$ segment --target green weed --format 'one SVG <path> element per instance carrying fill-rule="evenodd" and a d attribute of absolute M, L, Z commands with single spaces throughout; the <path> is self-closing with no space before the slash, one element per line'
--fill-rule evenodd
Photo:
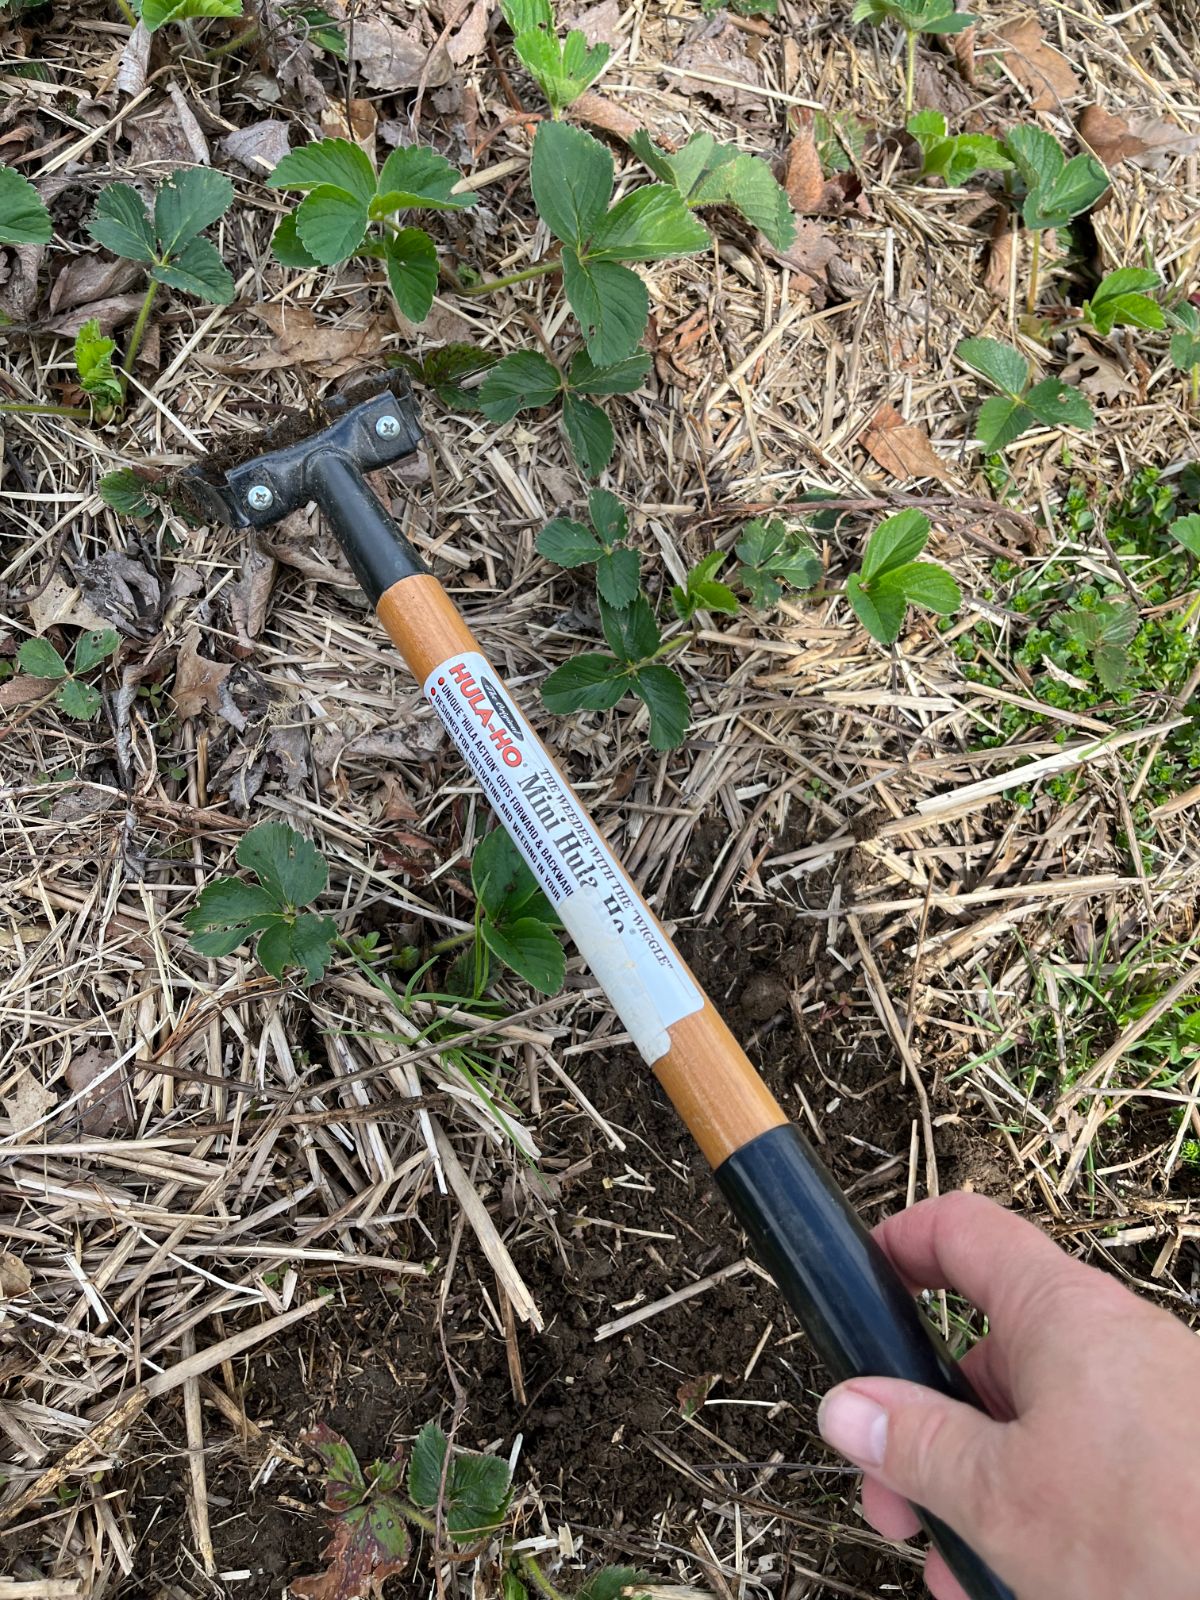
<path fill-rule="evenodd" d="M 18 665 L 25 674 L 59 686 L 54 695 L 55 702 L 64 713 L 77 720 L 88 722 L 95 717 L 102 704 L 101 696 L 93 683 L 84 681 L 84 676 L 91 673 L 118 649 L 119 638 L 113 629 L 84 632 L 78 637 L 70 666 L 50 641 L 41 637 L 28 639 L 21 645 L 17 655 Z"/>
<path fill-rule="evenodd" d="M 889 22 L 898 24 L 905 34 L 905 112 L 910 113 L 913 107 L 916 40 L 921 33 L 950 34 L 961 32 L 977 20 L 973 15 L 956 12 L 953 0 L 856 0 L 851 15 L 852 24 L 866 21 L 876 26 Z"/>

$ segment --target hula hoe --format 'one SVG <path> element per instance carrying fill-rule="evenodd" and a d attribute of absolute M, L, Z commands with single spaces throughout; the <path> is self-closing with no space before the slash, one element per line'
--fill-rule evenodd
<path fill-rule="evenodd" d="M 212 517 L 241 528 L 262 528 L 312 501 L 323 511 L 383 624 L 640 1051 L 706 1157 L 740 1224 L 835 1380 L 878 1374 L 924 1384 L 964 1402 L 980 1405 L 967 1380 L 798 1128 L 792 1124 L 705 994 L 500 679 L 446 593 L 376 498 L 363 475 L 416 452 L 422 435 L 414 400 L 386 389 L 359 403 L 344 402 L 332 421 L 305 440 L 270 449 L 224 471 L 210 464 L 189 470 L 186 490 Z M 1011 1592 L 951 1528 L 921 1512 L 931 1538 L 972 1600 L 1013 1600 Z"/>

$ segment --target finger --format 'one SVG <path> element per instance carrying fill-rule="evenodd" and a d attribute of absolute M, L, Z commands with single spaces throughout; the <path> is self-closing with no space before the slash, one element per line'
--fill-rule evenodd
<path fill-rule="evenodd" d="M 920 1530 L 920 1521 L 912 1506 L 899 1495 L 885 1486 L 878 1479 L 866 1474 L 861 1487 L 861 1500 L 864 1519 L 884 1538 L 894 1542 L 900 1542 L 913 1538 Z"/>
<path fill-rule="evenodd" d="M 999 1422 L 1014 1421 L 1016 1413 L 1013 1405 L 1010 1366 L 1004 1347 L 994 1335 L 988 1335 L 969 1349 L 959 1364 L 989 1414 Z"/>
<path fill-rule="evenodd" d="M 966 1592 L 950 1571 L 940 1553 L 935 1550 L 930 1550 L 926 1558 L 924 1572 L 925 1582 L 934 1600 L 971 1600 Z"/>

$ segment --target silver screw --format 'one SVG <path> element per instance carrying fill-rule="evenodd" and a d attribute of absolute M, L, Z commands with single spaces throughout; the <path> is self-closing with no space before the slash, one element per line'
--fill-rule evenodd
<path fill-rule="evenodd" d="M 399 419 L 391 415 L 383 415 L 376 420 L 375 430 L 380 439 L 391 440 L 397 438 L 401 430 L 401 425 Z"/>
<path fill-rule="evenodd" d="M 270 488 L 264 484 L 257 484 L 250 487 L 246 495 L 246 502 L 253 511 L 264 511 L 270 508 L 274 501 L 274 496 Z"/>

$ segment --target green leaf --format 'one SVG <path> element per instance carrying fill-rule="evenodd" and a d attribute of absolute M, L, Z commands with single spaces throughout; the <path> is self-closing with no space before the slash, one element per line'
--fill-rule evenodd
<path fill-rule="evenodd" d="M 924 549 L 929 537 L 930 521 L 920 510 L 907 509 L 887 518 L 876 527 L 869 539 L 863 559 L 860 577 L 863 584 L 868 585 L 885 573 L 909 564 Z"/>
<path fill-rule="evenodd" d="M 278 163 L 266 180 L 271 187 L 304 191 L 324 187 L 333 187 L 359 200 L 364 209 L 368 207 L 377 190 L 376 175 L 370 159 L 359 145 L 347 139 L 328 138 L 293 149 Z"/>
<path fill-rule="evenodd" d="M 1102 280 L 1092 298 L 1083 302 L 1082 311 L 1101 335 L 1108 335 L 1114 326 L 1121 325 L 1158 329 L 1165 327 L 1166 320 L 1163 308 L 1141 291 L 1158 286 L 1162 281 L 1153 270 L 1132 268 L 1115 270 Z"/>
<path fill-rule="evenodd" d="M 282 219 L 272 238 L 272 250 L 277 259 L 284 265 L 296 268 L 310 268 L 321 265 L 303 245 L 298 234 L 296 213 L 292 212 Z"/>
<path fill-rule="evenodd" d="M 597 477 L 611 459 L 615 443 L 615 438 L 611 422 L 602 410 L 592 402 L 569 391 L 564 395 L 562 421 L 569 440 L 574 458 L 588 477 Z"/>
<path fill-rule="evenodd" d="M 306 984 L 320 980 L 333 958 L 333 946 L 338 936 L 337 928 L 332 918 L 305 913 L 297 917 L 291 928 L 291 961 L 305 968 Z"/>
<path fill-rule="evenodd" d="M 602 218 L 592 234 L 587 256 L 589 265 L 597 262 L 646 261 L 691 254 L 707 248 L 711 242 L 707 229 L 693 216 L 677 190 L 665 184 L 653 184 L 636 189 L 621 200 Z"/>
<path fill-rule="evenodd" d="M 89 235 L 108 250 L 122 258 L 149 263 L 157 259 L 156 240 L 145 205 L 135 190 L 126 184 L 113 184 L 101 191 L 86 229 Z"/>
<path fill-rule="evenodd" d="M 183 241 L 196 235 L 223 216 L 233 200 L 234 188 L 228 177 L 206 166 L 175 170 L 157 191 L 155 199 L 154 226 L 159 244 L 166 255 L 173 254 Z"/>
<path fill-rule="evenodd" d="M 520 59 L 538 83 L 556 115 L 576 100 L 600 74 L 610 58 L 610 48 L 602 43 L 589 47 L 586 37 L 580 30 L 572 30 L 562 45 L 550 28 L 540 25 L 519 31 L 514 38 L 514 47 Z"/>
<path fill-rule="evenodd" d="M 640 668 L 632 678 L 631 688 L 644 701 L 650 713 L 649 742 L 654 749 L 662 751 L 677 748 L 682 742 L 691 716 L 685 687 L 676 670 L 661 664 L 652 664 Z"/>
<path fill-rule="evenodd" d="M 693 183 L 702 169 L 708 153 L 716 146 L 712 136 L 706 133 L 695 133 L 681 150 L 672 154 L 664 150 L 656 144 L 647 129 L 642 128 L 631 134 L 627 141 L 631 150 L 661 181 L 674 184 L 686 198 L 690 194 Z M 686 180 L 683 175 L 685 171 L 689 174 Z"/>
<path fill-rule="evenodd" d="M 530 1600 L 529 1591 L 516 1573 L 511 1570 L 507 1570 L 502 1574 L 501 1583 L 501 1595 L 500 1600 Z"/>
<path fill-rule="evenodd" d="M 945 139 L 947 135 L 947 125 L 945 117 L 937 110 L 925 109 L 917 112 L 908 118 L 905 129 L 924 149 Z"/>
<path fill-rule="evenodd" d="M 191 935 L 236 935 L 219 950 L 206 947 L 202 949 L 193 937 L 192 944 L 203 954 L 228 954 L 252 932 L 260 930 L 279 918 L 281 909 L 279 901 L 266 888 L 229 877 L 214 880 L 202 890 L 193 908 L 182 920 Z"/>
<path fill-rule="evenodd" d="M 758 568 L 768 561 L 783 547 L 788 531 L 787 524 L 779 517 L 753 518 L 745 524 L 740 538 L 735 547 L 736 555 L 749 567 Z"/>
<path fill-rule="evenodd" d="M 18 650 L 17 659 L 21 670 L 33 676 L 49 680 L 59 680 L 65 678 L 68 670 L 64 661 L 57 650 L 48 640 L 41 638 L 31 638 L 24 641 Z"/>
<path fill-rule="evenodd" d="M 629 673 L 623 664 L 612 657 L 597 653 L 586 653 L 574 657 L 550 674 L 542 685 L 541 694 L 543 702 L 549 710 L 557 714 L 566 714 L 580 710 L 608 710 L 617 704 L 630 689 Z"/>
<path fill-rule="evenodd" d="M 282 904 L 297 908 L 307 905 L 325 889 L 328 881 L 327 862 L 307 839 L 283 823 L 262 823 L 249 830 L 241 840 L 236 853 L 237 863 L 256 874 L 263 886 Z"/>
<path fill-rule="evenodd" d="M 291 924 L 285 919 L 276 917 L 260 934 L 255 953 L 260 964 L 269 975 L 281 981 L 287 968 L 293 961 Z"/>
<path fill-rule="evenodd" d="M 544 122 L 539 125 L 534 142 L 530 171 L 530 181 L 537 212 L 557 238 L 581 252 L 607 210 L 613 187 L 613 162 L 610 153 L 600 142 L 580 128 L 562 122 Z M 610 359 L 617 360 L 630 353 L 632 345 Z"/>
<path fill-rule="evenodd" d="M 533 351 L 517 351 L 501 359 L 491 370 L 478 392 L 480 409 L 488 419 L 496 423 L 505 423 L 523 410 L 540 408 L 549 404 L 560 392 L 562 381 L 559 372 L 545 356 Z"/>
<path fill-rule="evenodd" d="M 901 590 L 907 602 L 944 615 L 954 614 L 961 607 L 962 595 L 958 585 L 951 574 L 938 563 L 915 561 L 887 571 L 885 587 Z M 877 594 L 877 585 L 872 585 L 872 594 Z"/>
<path fill-rule="evenodd" d="M 955 353 L 961 361 L 984 377 L 1004 393 L 1019 398 L 1027 385 L 1029 374 L 1029 364 L 1023 356 L 1010 345 L 990 338 L 964 338 L 955 348 Z"/>
<path fill-rule="evenodd" d="M 498 1525 L 507 1504 L 510 1476 L 507 1464 L 502 1458 L 455 1451 L 446 1474 L 445 1505 L 447 1529 L 458 1539 L 469 1539 Z M 429 1423 L 421 1431 L 414 1443 L 409 1465 L 408 1488 L 410 1497 L 419 1508 L 431 1510 L 437 1506 L 448 1445 L 446 1437 L 435 1424 Z"/>
<path fill-rule="evenodd" d="M 671 591 L 674 609 L 681 621 L 689 621 L 696 611 L 701 609 L 733 615 L 740 609 L 738 600 L 731 588 L 716 579 L 716 575 L 728 557 L 723 552 L 716 550 L 703 558 L 687 573 L 684 587 L 673 586 Z"/>
<path fill-rule="evenodd" d="M 76 642 L 73 661 L 73 671 L 77 674 L 85 673 L 114 653 L 119 646 L 119 636 L 114 629 L 104 629 L 85 632 L 80 635 Z"/>
<path fill-rule="evenodd" d="M 118 405 L 122 398 L 122 386 L 112 364 L 112 356 L 116 349 L 115 341 L 102 335 L 98 319 L 92 319 L 83 324 L 76 336 L 74 348 L 74 361 L 83 390 L 98 401 L 103 408 Z"/>
<path fill-rule="evenodd" d="M 1170 340 L 1169 348 L 1172 364 L 1176 369 L 1187 372 L 1200 363 L 1200 338 L 1185 330 L 1173 334 Z"/>
<path fill-rule="evenodd" d="M 408 1490 L 410 1498 L 420 1508 L 428 1510 L 437 1506 L 444 1462 L 448 1446 L 448 1440 L 440 1428 L 430 1421 L 421 1430 L 413 1444 L 408 1471 Z"/>
<path fill-rule="evenodd" d="M 1167 528 L 1167 533 L 1193 555 L 1200 558 L 1200 513 L 1191 513 L 1174 519 Z"/>
<path fill-rule="evenodd" d="M 748 222 L 757 227 L 777 250 L 786 250 L 795 242 L 796 218 L 786 192 L 775 178 L 766 161 L 749 153 L 740 153 L 730 162 L 723 164 L 710 182 L 702 186 L 693 200 L 693 205 L 702 206 L 715 202 L 710 198 L 719 187 L 724 202 L 733 206 Z"/>
<path fill-rule="evenodd" d="M 302 1436 L 302 1442 L 308 1444 L 319 1458 L 324 1470 L 326 1503 L 330 1510 L 343 1511 L 353 1509 L 367 1497 L 368 1487 L 355 1453 L 347 1441 L 324 1422 L 319 1422 L 311 1432 Z"/>
<path fill-rule="evenodd" d="M 1096 422 L 1089 402 L 1080 391 L 1054 378 L 1048 378 L 1031 387 L 1024 397 L 1024 403 L 1037 419 L 1050 426 L 1070 426 L 1082 429 L 1092 429 Z"/>
<path fill-rule="evenodd" d="M 627 547 L 620 547 L 600 556 L 597 563 L 596 582 L 599 595 L 610 606 L 621 608 L 630 605 L 637 595 L 640 575 L 640 564 L 637 552 Z"/>
<path fill-rule="evenodd" d="M 551 0 L 501 0 L 501 11 L 510 30 L 514 35 L 537 28 L 554 29 L 555 21 Z"/>
<path fill-rule="evenodd" d="M 486 918 L 482 924 L 481 934 L 490 951 L 538 992 L 548 995 L 557 994 L 562 988 L 565 975 L 565 953 L 559 940 L 546 924 L 534 917 L 524 917 L 499 925 Z"/>
<path fill-rule="evenodd" d="M 396 362 L 421 382 L 434 390 L 441 402 L 449 408 L 460 410 L 478 410 L 479 390 L 464 388 L 462 380 L 486 371 L 498 364 L 499 357 L 494 353 L 464 342 L 453 342 L 432 350 L 418 358 L 402 353 L 395 357 Z"/>
<path fill-rule="evenodd" d="M 588 503 L 589 515 L 600 541 L 607 548 L 611 548 L 628 536 L 628 519 L 624 506 L 615 494 L 608 490 L 596 487 L 589 492 Z"/>
<path fill-rule="evenodd" d="M 411 322 L 420 323 L 428 316 L 436 290 L 438 275 L 436 248 L 430 236 L 420 228 L 405 228 L 388 237 L 385 246 L 385 259 L 390 289 L 400 310 Z"/>
<path fill-rule="evenodd" d="M 630 665 L 642 663 L 652 657 L 659 648 L 661 637 L 650 603 L 644 595 L 638 594 L 630 605 L 620 608 L 610 606 L 601 601 L 600 608 L 601 625 L 609 647 L 620 660 Z"/>
<path fill-rule="evenodd" d="M 866 631 L 881 644 L 890 645 L 899 637 L 906 609 L 904 597 L 900 591 L 887 588 L 885 580 L 869 593 L 864 588 L 857 574 L 852 574 L 847 579 L 846 594 L 855 613 Z"/>
<path fill-rule="evenodd" d="M 604 551 L 593 532 L 581 523 L 567 518 L 555 518 L 543 528 L 536 541 L 536 548 L 543 557 L 564 568 L 569 569 L 597 561 Z"/>
<path fill-rule="evenodd" d="M 193 294 L 205 301 L 216 304 L 230 304 L 234 297 L 234 283 L 215 246 L 205 238 L 195 237 L 187 241 L 180 253 L 170 265 L 152 267 L 151 276 L 162 283 Z"/>
<path fill-rule="evenodd" d="M 593 1576 L 577 1593 L 576 1600 L 645 1600 L 637 1592 L 636 1585 L 649 1581 L 644 1574 L 633 1568 L 621 1566 L 605 1567 Z M 629 1597 L 624 1594 L 626 1590 L 630 1591 Z"/>
<path fill-rule="evenodd" d="M 547 924 L 557 923 L 557 917 L 522 854 L 503 828 L 497 827 L 485 835 L 474 848 L 471 865 L 472 886 L 489 919 L 500 925 L 528 915 Z"/>
<path fill-rule="evenodd" d="M 348 259 L 364 241 L 369 221 L 367 206 L 359 198 L 331 185 L 315 187 L 301 203 L 295 214 L 297 235 L 304 250 L 319 264 L 332 265 Z"/>
<path fill-rule="evenodd" d="M 100 693 L 92 686 L 74 679 L 69 679 L 63 682 L 56 697 L 57 703 L 64 712 L 75 719 L 83 721 L 91 721 L 100 709 L 102 702 Z"/>
<path fill-rule="evenodd" d="M 102 476 L 98 486 L 100 495 L 106 505 L 123 515 L 141 517 L 152 515 L 156 508 L 153 501 L 149 498 L 146 486 L 132 468 L 122 468 Z"/>
<path fill-rule="evenodd" d="M 1129 669 L 1129 653 L 1122 645 L 1111 643 L 1098 643 L 1093 652 L 1093 660 L 1098 677 L 1102 685 L 1111 693 L 1116 693 L 1122 689 L 1127 681 Z"/>
<path fill-rule="evenodd" d="M 562 254 L 564 287 L 568 300 L 580 323 L 589 356 L 598 365 L 621 363 L 633 353 L 646 326 L 649 312 L 648 290 L 638 275 L 628 268 L 610 261 L 584 262 L 570 247 L 564 247 Z"/>
<path fill-rule="evenodd" d="M 52 227 L 49 212 L 32 185 L 22 176 L 7 166 L 0 166 L 0 243 L 13 245 L 47 243 L 52 238 Z"/>
<path fill-rule="evenodd" d="M 372 214 L 377 216 L 404 209 L 454 210 L 468 208 L 476 203 L 477 195 L 472 192 L 456 195 L 451 192 L 462 179 L 462 173 L 440 153 L 424 146 L 412 145 L 395 148 L 385 161 L 378 180 L 378 194 L 372 207 Z"/>
<path fill-rule="evenodd" d="M 1109 188 L 1108 174 L 1101 163 L 1091 154 L 1079 154 L 1063 164 L 1061 151 L 1050 135 L 1042 135 L 1055 149 L 1059 165 L 1056 171 L 1047 146 L 1041 144 L 1033 145 L 1026 139 L 1018 140 L 1018 135 L 1037 133 L 1041 130 L 1018 128 L 1009 135 L 1006 146 L 1023 175 L 1028 171 L 1035 176 L 1022 207 L 1022 216 L 1026 226 L 1035 230 L 1064 226 L 1076 216 L 1088 210 Z M 1024 167 L 1018 151 L 1024 151 L 1026 158 Z"/>
<path fill-rule="evenodd" d="M 586 351 L 580 351 L 571 364 L 568 376 L 569 386 L 580 394 L 594 396 L 631 394 L 641 387 L 652 368 L 652 356 L 641 350 L 617 363 L 597 368 Z"/>
<path fill-rule="evenodd" d="M 1020 399 L 999 396 L 988 399 L 981 407 L 975 425 L 975 433 L 983 449 L 989 453 L 1001 451 L 1034 424 L 1037 419 L 1032 412 Z"/>
<path fill-rule="evenodd" d="M 142 0 L 141 11 L 141 20 L 147 31 L 151 33 L 166 23 L 174 23 L 193 18 L 220 17 L 240 17 L 243 13 L 241 0 Z"/>

